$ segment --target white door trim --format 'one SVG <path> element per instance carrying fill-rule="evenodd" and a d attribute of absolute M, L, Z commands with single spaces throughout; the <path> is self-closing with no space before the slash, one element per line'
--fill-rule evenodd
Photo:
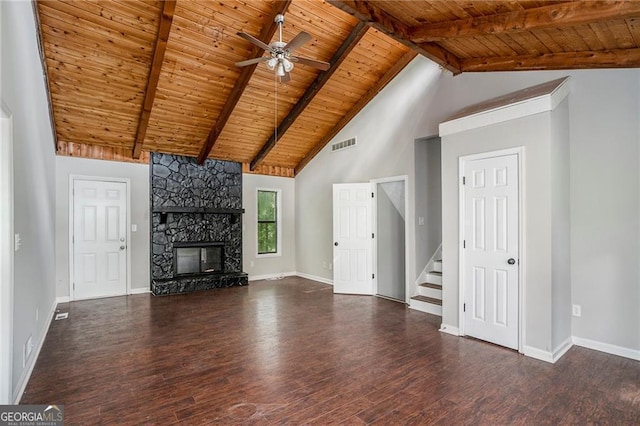
<path fill-rule="evenodd" d="M 74 278 L 74 249 L 73 244 L 74 222 L 74 194 L 73 192 L 75 180 L 81 180 L 124 183 L 126 186 L 126 231 L 127 253 L 126 288 L 126 294 L 132 294 L 131 289 L 131 208 L 130 179 L 126 178 L 119 178 L 92 176 L 75 175 L 71 174 L 69 177 L 69 232 L 68 240 L 69 248 L 69 301 L 76 300 L 73 288 Z"/>
<path fill-rule="evenodd" d="M 14 404 L 13 397 L 13 315 L 14 305 L 13 301 L 14 285 L 14 218 L 13 157 L 13 118 L 11 113 L 0 100 L 0 252 L 0 385 L 0 405 Z"/>
<path fill-rule="evenodd" d="M 518 207 L 519 227 L 518 232 L 519 260 L 518 283 L 519 287 L 518 326 L 518 351 L 522 353 L 525 340 L 525 309 L 524 298 L 526 286 L 525 279 L 526 258 L 525 247 L 525 231 L 524 200 L 526 196 L 524 191 L 525 185 L 524 159 L 525 151 L 524 146 L 464 156 L 459 157 L 459 244 L 459 283 L 459 302 L 458 306 L 459 318 L 459 336 L 465 336 L 464 306 L 465 294 L 465 252 L 463 248 L 464 230 L 464 216 L 465 206 L 464 202 L 465 188 L 462 184 L 465 162 L 470 161 L 517 154 L 518 168 L 518 190 L 519 194 Z"/>
<path fill-rule="evenodd" d="M 374 195 L 374 199 L 377 200 L 377 184 L 402 181 L 404 184 L 405 206 L 404 204 L 405 214 L 405 298 L 404 303 L 409 304 L 410 300 L 411 290 L 410 286 L 411 284 L 409 268 L 410 249 L 409 216 L 409 204 L 408 179 L 408 175 L 400 175 L 391 177 L 375 179 L 370 179 L 371 190 Z M 373 241 L 372 258 L 372 269 L 374 274 L 373 285 L 374 295 L 378 294 L 378 263 L 377 254 L 378 244 L 377 221 L 377 202 L 372 203 L 372 229 L 375 234 Z"/>

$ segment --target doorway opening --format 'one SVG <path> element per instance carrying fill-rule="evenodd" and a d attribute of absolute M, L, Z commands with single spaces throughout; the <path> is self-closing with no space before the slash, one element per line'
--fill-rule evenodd
<path fill-rule="evenodd" d="M 373 275 L 375 295 L 404 303 L 408 303 L 407 297 L 408 281 L 408 230 L 407 217 L 408 209 L 407 186 L 408 176 L 400 176 L 381 179 L 371 180 L 373 196 L 373 219 L 374 239 L 373 258 L 374 271 Z"/>

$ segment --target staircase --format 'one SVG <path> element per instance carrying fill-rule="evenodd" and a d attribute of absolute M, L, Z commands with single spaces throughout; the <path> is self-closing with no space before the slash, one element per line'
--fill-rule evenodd
<path fill-rule="evenodd" d="M 435 315 L 442 316 L 442 259 L 432 259 L 418 279 L 417 294 L 411 297 L 410 304 L 411 308 Z"/>

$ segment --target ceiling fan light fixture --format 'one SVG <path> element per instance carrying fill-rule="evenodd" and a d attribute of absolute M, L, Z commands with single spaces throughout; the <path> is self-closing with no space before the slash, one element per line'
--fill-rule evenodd
<path fill-rule="evenodd" d="M 291 72 L 294 67 L 293 63 L 287 59 L 285 58 L 280 62 L 282 62 L 284 69 L 287 72 Z"/>
<path fill-rule="evenodd" d="M 285 66 L 284 66 L 282 61 L 281 60 L 278 64 L 276 71 L 277 76 L 282 77 L 285 75 Z"/>
<path fill-rule="evenodd" d="M 278 61 L 276 58 L 270 58 L 266 63 L 267 66 L 269 70 L 274 70 Z"/>

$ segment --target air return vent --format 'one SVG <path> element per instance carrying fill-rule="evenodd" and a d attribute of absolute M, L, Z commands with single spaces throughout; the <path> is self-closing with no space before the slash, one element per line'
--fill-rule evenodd
<path fill-rule="evenodd" d="M 354 147 L 357 143 L 356 139 L 355 137 L 346 140 L 333 143 L 332 142 L 331 148 L 331 152 L 335 152 L 349 148 Z"/>

